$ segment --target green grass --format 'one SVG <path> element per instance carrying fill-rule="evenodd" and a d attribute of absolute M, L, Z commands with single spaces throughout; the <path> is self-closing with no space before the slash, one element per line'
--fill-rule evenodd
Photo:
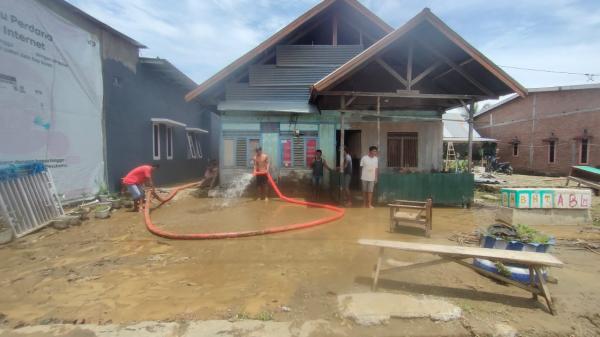
<path fill-rule="evenodd" d="M 273 316 L 271 312 L 267 311 L 262 311 L 254 318 L 257 320 L 264 321 L 268 321 L 273 320 Z"/>

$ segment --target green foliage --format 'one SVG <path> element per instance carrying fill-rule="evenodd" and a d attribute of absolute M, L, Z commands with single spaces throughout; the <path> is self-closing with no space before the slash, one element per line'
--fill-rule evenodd
<path fill-rule="evenodd" d="M 550 241 L 550 237 L 529 226 L 521 224 L 515 226 L 517 234 L 517 239 L 522 242 L 527 243 L 536 243 L 545 244 Z"/>
<path fill-rule="evenodd" d="M 499 274 L 507 278 L 510 278 L 511 276 L 511 272 L 500 262 L 495 262 L 495 266 L 497 269 Z"/>
<path fill-rule="evenodd" d="M 261 311 L 256 317 L 257 320 L 265 321 L 269 321 L 273 319 L 273 316 L 271 312 L 267 311 Z"/>

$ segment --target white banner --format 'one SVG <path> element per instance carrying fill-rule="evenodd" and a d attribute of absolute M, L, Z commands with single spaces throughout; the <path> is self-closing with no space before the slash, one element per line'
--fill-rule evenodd
<path fill-rule="evenodd" d="M 102 110 L 103 86 L 101 69 L 100 45 L 97 37 L 79 28 L 52 11 L 32 0 L 0 0 L 0 164 L 15 163 L 34 160 L 44 162 L 50 169 L 59 193 L 68 201 L 96 193 L 104 181 L 103 142 L 102 133 Z"/>

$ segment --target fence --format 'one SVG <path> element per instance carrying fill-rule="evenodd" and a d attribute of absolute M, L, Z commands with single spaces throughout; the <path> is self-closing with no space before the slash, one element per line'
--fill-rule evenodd
<path fill-rule="evenodd" d="M 0 217 L 5 219 L 14 232 L 16 237 L 21 237 L 46 225 L 53 219 L 64 214 L 57 192 L 50 173 L 42 163 L 29 163 L 25 164 L 4 166 L 0 167 Z"/>

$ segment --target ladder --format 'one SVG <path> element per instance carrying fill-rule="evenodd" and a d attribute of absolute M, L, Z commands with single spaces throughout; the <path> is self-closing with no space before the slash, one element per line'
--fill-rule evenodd
<path fill-rule="evenodd" d="M 455 166 L 455 170 L 458 171 L 458 164 L 454 147 L 453 142 L 448 142 L 447 147 L 446 159 L 444 163 L 444 171 L 448 172 L 450 169 L 450 162 L 454 160 Z"/>

